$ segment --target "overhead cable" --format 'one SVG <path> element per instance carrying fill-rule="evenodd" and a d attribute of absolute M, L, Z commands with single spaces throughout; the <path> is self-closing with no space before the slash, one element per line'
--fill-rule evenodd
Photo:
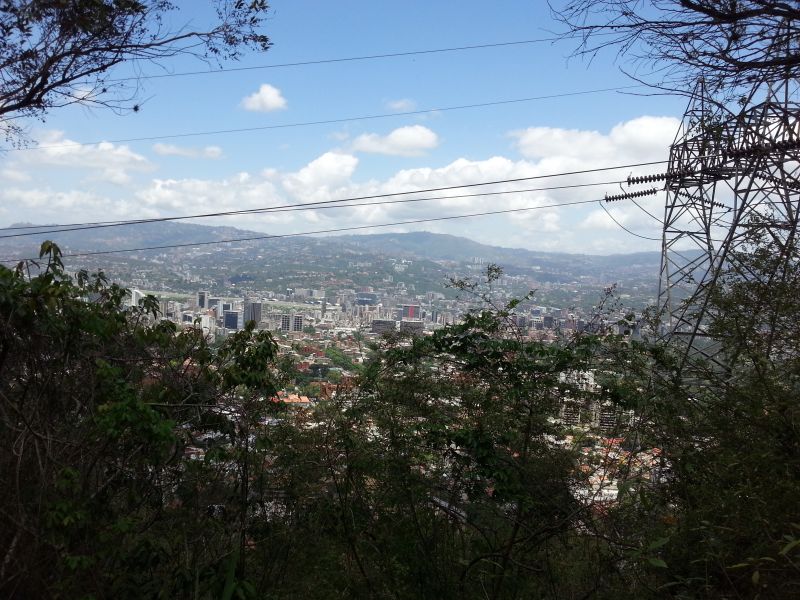
<path fill-rule="evenodd" d="M 409 203 L 453 199 L 470 198 L 556 190 L 583 188 L 623 183 L 619 181 L 606 181 L 600 182 L 499 191 L 405 199 L 388 200 L 371 202 L 352 202 L 360 199 L 417 193 L 422 191 L 388 194 L 377 196 L 349 198 L 334 200 L 282 205 L 277 206 L 199 214 L 134 220 L 98 222 L 66 225 L 33 225 L 8 227 L 0 231 L 30 229 L 37 230 L 1 235 L 0 239 L 20 237 L 132 225 L 213 217 L 300 211 L 305 210 L 318 210 Z"/>
<path fill-rule="evenodd" d="M 616 225 L 629 234 L 639 238 L 651 241 L 663 241 L 659 238 L 655 238 L 639 234 L 632 231 L 620 223 L 603 204 L 603 202 L 598 202 L 599 205 L 603 210 Z"/>
<path fill-rule="evenodd" d="M 448 186 L 361 196 L 311 203 L 307 206 L 319 206 L 344 202 L 365 200 L 451 190 L 521 182 L 568 176 L 596 173 L 624 169 L 651 166 L 667 163 L 667 160 L 661 160 L 602 167 L 553 173 L 524 177 L 495 180 Z M 51 225 L 35 225 L 13 226 L 4 229 L 9 230 L 29 229 L 36 228 L 42 230 L 33 233 L 51 233 L 56 232 L 52 227 L 112 226 L 117 225 L 166 221 L 255 213 L 267 211 L 270 207 L 233 211 L 224 211 L 212 213 L 204 213 L 172 217 L 161 217 L 149 219 L 94 222 Z M 8 235 L 3 237 L 14 237 L 14 235 Z M 285 206 L 299 206 L 295 204 Z"/>
<path fill-rule="evenodd" d="M 308 66 L 326 64 L 365 61 L 392 58 L 457 52 L 484 49 L 518 46 L 560 41 L 562 39 L 568 39 L 574 36 L 565 36 L 490 43 L 468 45 L 440 48 L 393 52 L 345 57 L 329 58 L 250 66 L 192 71 L 134 76 L 104 80 L 108 83 L 118 83 L 129 81 L 218 74 Z"/>
<path fill-rule="evenodd" d="M 433 222 L 522 212 L 587 204 L 597 202 L 597 199 L 586 200 L 501 210 L 409 220 L 386 223 L 344 227 L 293 233 L 252 236 L 236 238 L 187 243 L 158 245 L 134 248 L 68 253 L 62 254 L 63 258 L 114 254 L 136 252 L 216 245 L 230 243 L 276 239 L 342 232 Z M 0 262 L 16 262 L 37 259 L 33 258 L 2 258 Z"/>
<path fill-rule="evenodd" d="M 18 152 L 91 146 L 109 143 L 115 144 L 206 136 L 229 134 L 312 126 L 380 119 L 445 112 L 529 102 L 535 101 L 626 90 L 642 87 L 641 85 L 629 85 L 625 86 L 559 93 L 537 96 L 444 107 L 397 112 L 299 122 L 237 128 L 186 132 L 86 142 L 80 142 L 12 148 L 8 148 L 6 152 Z"/>

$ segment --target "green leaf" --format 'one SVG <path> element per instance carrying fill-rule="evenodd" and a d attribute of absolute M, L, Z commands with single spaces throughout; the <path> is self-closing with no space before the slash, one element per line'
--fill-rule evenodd
<path fill-rule="evenodd" d="M 648 562 L 651 566 L 661 568 L 668 568 L 667 563 L 663 560 L 659 558 L 655 557 L 648 557 Z"/>
<path fill-rule="evenodd" d="M 664 537 L 658 538 L 652 542 L 648 546 L 648 550 L 654 550 L 660 548 L 664 546 L 669 542 L 669 538 Z"/>
<path fill-rule="evenodd" d="M 231 600 L 236 587 L 235 573 L 238 560 L 238 548 L 234 553 L 230 555 L 226 571 L 226 577 L 225 584 L 221 598 L 224 600 Z"/>
<path fill-rule="evenodd" d="M 786 556 L 789 552 L 800 544 L 800 538 L 794 539 L 788 543 L 780 550 L 779 554 L 782 556 Z"/>

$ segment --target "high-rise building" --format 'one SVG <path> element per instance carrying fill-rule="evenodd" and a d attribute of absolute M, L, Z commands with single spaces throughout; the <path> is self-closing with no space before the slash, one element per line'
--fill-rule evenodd
<path fill-rule="evenodd" d="M 281 318 L 281 323 L 280 330 L 286 332 L 290 331 L 291 323 L 291 316 L 287 314 L 283 314 L 280 318 Z"/>
<path fill-rule="evenodd" d="M 207 308 L 208 292 L 204 290 L 200 290 L 197 294 L 197 304 L 199 308 L 203 309 Z"/>
<path fill-rule="evenodd" d="M 129 291 L 130 297 L 130 306 L 137 307 L 142 299 L 146 296 L 140 290 L 136 289 L 133 289 Z"/>
<path fill-rule="evenodd" d="M 200 321 L 199 322 L 201 328 L 205 334 L 213 333 L 216 329 L 216 322 L 215 318 L 209 315 L 204 314 L 195 318 Z"/>
<path fill-rule="evenodd" d="M 402 319 L 406 319 L 415 320 L 420 319 L 421 315 L 421 309 L 420 305 L 402 305 Z"/>
<path fill-rule="evenodd" d="M 223 322 L 225 329 L 237 330 L 243 328 L 243 313 L 239 311 L 228 310 L 223 312 L 224 316 Z"/>
<path fill-rule="evenodd" d="M 244 322 L 253 321 L 257 324 L 261 322 L 263 314 L 263 306 L 261 302 L 248 302 L 247 300 L 244 304 Z"/>
<path fill-rule="evenodd" d="M 294 315 L 292 319 L 292 332 L 298 332 L 303 330 L 303 315 Z"/>

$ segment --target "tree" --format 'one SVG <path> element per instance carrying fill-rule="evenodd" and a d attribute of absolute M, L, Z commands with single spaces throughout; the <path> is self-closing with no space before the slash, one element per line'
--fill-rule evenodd
<path fill-rule="evenodd" d="M 14 271 L 0 266 L 0 481 L 0 595 L 9 598 L 88 597 L 143 598 L 224 598 L 223 589 L 246 589 L 245 549 L 252 536 L 252 515 L 269 501 L 268 436 L 263 424 L 282 409 L 271 400 L 280 379 L 275 363 L 276 346 L 267 332 L 255 332 L 252 325 L 228 338 L 216 352 L 211 352 L 200 329 L 180 330 L 168 321 L 157 322 L 157 301 L 149 296 L 140 307 L 124 308 L 125 290 L 82 271 L 75 280 L 65 275 L 57 247 L 47 242 L 41 272 L 28 278 L 23 265 Z"/>
<path fill-rule="evenodd" d="M 0 4 L 0 127 L 10 141 L 19 143 L 23 130 L 19 120 L 28 117 L 43 118 L 50 109 L 76 103 L 137 110 L 135 85 L 109 78 L 113 68 L 128 62 L 135 70 L 140 62 L 160 61 L 183 53 L 219 61 L 237 58 L 245 47 L 265 51 L 271 43 L 261 30 L 268 8 L 266 0 L 213 0 L 218 21 L 205 28 L 177 27 L 168 22 L 178 8 L 168 0 L 3 0 Z"/>
<path fill-rule="evenodd" d="M 640 416 L 639 427 L 629 435 L 644 445 L 660 448 L 663 459 L 649 485 L 629 481 L 619 506 L 599 529 L 611 550 L 620 556 L 618 567 L 634 588 L 633 597 L 693 597 L 736 598 L 752 597 L 781 599 L 794 596 L 800 584 L 800 526 L 797 522 L 797 499 L 800 495 L 800 306 L 800 254 L 795 236 L 783 241 L 755 223 L 748 233 L 748 249 L 737 251 L 736 266 L 724 272 L 709 294 L 709 333 L 724 344 L 723 369 L 716 363 L 695 362 L 679 376 L 676 357 L 670 344 L 641 345 L 636 354 L 616 363 L 615 390 L 617 397 L 636 401 Z M 647 556 L 648 560 L 633 562 L 631 556 Z"/>
<path fill-rule="evenodd" d="M 576 567 L 592 554 L 575 551 L 589 539 L 575 534 L 587 517 L 586 507 L 572 492 L 580 477 L 572 451 L 549 443 L 559 426 L 549 419 L 558 411 L 562 372 L 588 366 L 596 340 L 588 336 L 565 346 L 526 341 L 511 324 L 515 303 L 500 306 L 482 305 L 461 323 L 438 330 L 431 336 L 384 339 L 368 361 L 353 390 L 341 390 L 332 400 L 320 403 L 303 450 L 310 478 L 303 484 L 306 505 L 292 534 L 294 559 L 305 576 L 285 577 L 287 597 L 325 598 L 346 592 L 351 597 L 390 598 L 460 598 L 583 597 L 595 584 L 593 568 Z M 461 289 L 478 293 L 480 299 L 490 299 L 466 281 Z M 499 277 L 500 270 L 489 270 L 490 279 Z"/>
<path fill-rule="evenodd" d="M 735 91 L 738 86 L 750 87 L 756 83 L 796 77 L 800 71 L 800 4 L 778 0 L 566 0 L 552 8 L 555 17 L 567 26 L 569 37 L 578 36 L 583 40 L 577 54 L 593 56 L 600 50 L 609 47 L 616 47 L 620 54 L 633 58 L 636 65 L 633 76 L 656 86 L 690 92 L 701 77 L 711 93 Z"/>

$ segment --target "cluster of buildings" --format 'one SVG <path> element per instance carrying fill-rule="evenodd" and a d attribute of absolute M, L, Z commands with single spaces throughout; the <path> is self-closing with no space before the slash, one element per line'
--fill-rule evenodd
<path fill-rule="evenodd" d="M 303 333 L 332 330 L 382 335 L 398 332 L 419 335 L 459 321 L 466 313 L 480 307 L 476 303 L 444 298 L 442 294 L 431 293 L 411 298 L 401 298 L 381 296 L 373 291 L 340 290 L 330 302 L 322 290 L 305 290 L 309 296 L 265 294 L 242 297 L 225 297 L 212 295 L 208 290 L 199 290 L 195 296 L 182 301 L 161 299 L 161 315 L 178 323 L 189 324 L 198 323 L 205 333 L 213 337 L 224 337 L 232 332 L 243 329 L 247 322 L 254 321 L 256 328 L 299 337 Z M 532 305 L 520 307 L 511 318 L 511 324 L 530 338 L 544 341 L 555 340 L 560 334 L 585 331 L 596 324 L 597 320 L 576 310 Z M 134 289 L 131 293 L 131 304 L 138 303 L 144 294 Z M 636 333 L 623 331 L 624 325 L 610 324 L 619 333 Z"/>
<path fill-rule="evenodd" d="M 261 298 L 221 297 L 214 296 L 205 290 L 199 290 L 195 297 L 186 301 L 168 300 L 160 300 L 160 310 L 162 317 L 180 324 L 197 325 L 211 338 L 224 337 L 233 332 L 243 329 L 248 321 L 253 321 L 257 328 L 280 332 L 297 334 L 304 331 L 308 311 L 279 309 Z M 131 294 L 131 303 L 137 302 L 141 293 L 134 289 Z"/>
<path fill-rule="evenodd" d="M 160 299 L 161 316 L 188 327 L 200 327 L 209 338 L 223 338 L 253 322 L 256 328 L 274 332 L 280 353 L 292 358 L 299 372 L 303 373 L 328 395 L 336 391 L 330 375 L 337 373 L 336 381 L 350 380 L 349 368 L 331 360 L 331 348 L 349 364 L 356 365 L 365 361 L 369 351 L 365 341 L 395 334 L 422 335 L 459 320 L 468 312 L 481 308 L 483 304 L 473 298 L 449 298 L 438 292 L 417 293 L 409 289 L 385 289 L 363 286 L 359 288 L 311 289 L 287 289 L 281 292 L 245 290 L 237 298 L 202 289 L 180 299 Z M 657 455 L 632 453 L 609 441 L 621 425 L 630 424 L 634 414 L 620 412 L 608 402 L 601 402 L 594 371 L 565 374 L 567 387 L 575 393 L 565 393 L 557 419 L 563 426 L 568 438 L 579 435 L 585 445 L 580 450 L 585 459 L 586 481 L 581 493 L 596 500 L 613 501 L 617 494 L 617 482 L 622 478 L 621 465 L 647 478 L 656 467 Z M 576 308 L 562 308 L 525 303 L 518 306 L 509 320 L 519 333 L 531 340 L 548 341 L 565 334 L 584 331 L 597 325 L 598 317 Z M 298 388 L 282 391 L 280 401 L 296 406 L 312 407 L 317 398 Z M 608 315 L 600 322 L 613 332 L 635 335 L 635 325 L 626 325 L 619 315 Z M 493 292 L 496 305 L 503 306 L 513 295 L 500 284 Z M 138 303 L 144 294 L 133 289 L 130 303 Z"/>

